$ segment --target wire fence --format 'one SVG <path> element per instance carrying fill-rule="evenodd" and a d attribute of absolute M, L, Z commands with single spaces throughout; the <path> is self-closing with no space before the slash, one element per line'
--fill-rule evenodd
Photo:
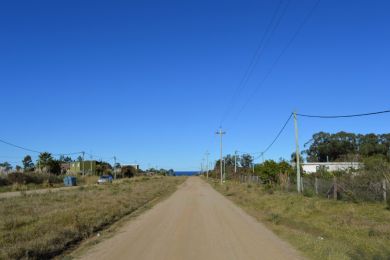
<path fill-rule="evenodd" d="M 389 199 L 390 185 L 386 179 L 370 178 L 359 176 L 349 175 L 347 176 L 342 176 L 338 177 L 334 176 L 330 178 L 324 178 L 313 176 L 305 176 L 301 178 L 302 193 L 306 196 L 310 197 L 315 196 L 331 199 L 355 201 L 386 201 Z M 296 192 L 296 180 L 288 177 L 283 180 L 280 180 L 277 184 L 273 184 L 272 187 L 286 192 Z M 259 185 L 266 185 L 259 176 L 242 174 L 237 177 L 237 181 L 240 183 L 254 184 Z"/>

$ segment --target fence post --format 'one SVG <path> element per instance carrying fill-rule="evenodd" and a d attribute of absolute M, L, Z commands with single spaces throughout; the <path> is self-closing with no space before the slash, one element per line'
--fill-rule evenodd
<path fill-rule="evenodd" d="M 336 176 L 333 176 L 333 196 L 334 200 L 337 200 L 337 181 Z"/>
<path fill-rule="evenodd" d="M 316 175 L 315 177 L 315 184 L 314 182 L 315 190 L 315 194 L 318 195 L 318 179 Z"/>
<path fill-rule="evenodd" d="M 383 197 L 385 204 L 387 201 L 387 190 L 386 183 L 386 179 L 383 179 L 382 181 Z"/>

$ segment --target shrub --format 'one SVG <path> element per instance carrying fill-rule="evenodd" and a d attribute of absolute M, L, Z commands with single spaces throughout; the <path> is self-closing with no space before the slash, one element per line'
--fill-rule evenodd
<path fill-rule="evenodd" d="M 9 184 L 42 184 L 45 182 L 50 183 L 48 184 L 60 183 L 63 181 L 62 176 L 59 176 L 47 174 L 28 173 L 14 172 L 7 175 L 7 180 Z"/>
<path fill-rule="evenodd" d="M 4 177 L 0 176 L 0 186 L 5 186 L 10 185 L 10 182 Z"/>
<path fill-rule="evenodd" d="M 314 193 L 313 189 L 307 188 L 306 187 L 303 191 L 303 195 L 306 197 L 313 197 L 314 195 Z"/>

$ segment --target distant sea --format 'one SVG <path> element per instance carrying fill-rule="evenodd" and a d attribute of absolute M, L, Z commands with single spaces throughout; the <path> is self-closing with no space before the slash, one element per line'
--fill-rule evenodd
<path fill-rule="evenodd" d="M 199 172 L 197 171 L 176 171 L 175 174 L 177 176 L 194 176 L 199 174 Z"/>

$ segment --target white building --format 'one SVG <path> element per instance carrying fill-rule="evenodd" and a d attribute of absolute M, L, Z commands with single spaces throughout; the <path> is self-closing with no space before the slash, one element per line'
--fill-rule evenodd
<path fill-rule="evenodd" d="M 302 163 L 301 165 L 305 173 L 314 173 L 322 167 L 325 167 L 326 170 L 330 172 L 335 171 L 344 171 L 352 169 L 356 170 L 361 168 L 364 164 L 357 162 L 314 162 L 310 163 Z"/>

